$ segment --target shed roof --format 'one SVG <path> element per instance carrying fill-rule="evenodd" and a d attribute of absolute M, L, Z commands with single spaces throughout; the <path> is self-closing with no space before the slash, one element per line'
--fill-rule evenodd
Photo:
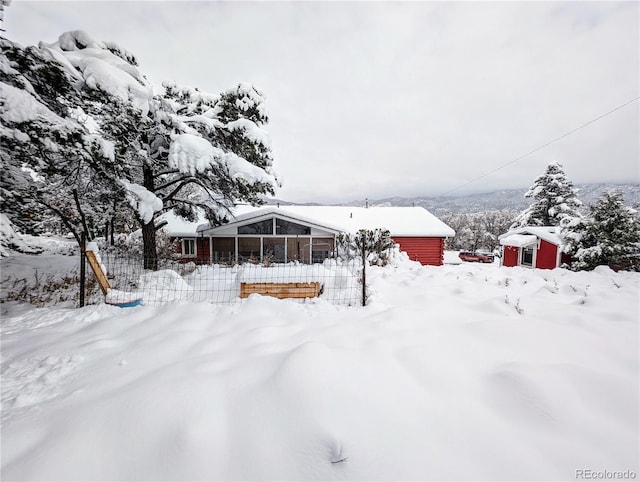
<path fill-rule="evenodd" d="M 500 239 L 500 244 L 508 246 L 521 247 L 529 246 L 537 243 L 538 237 L 534 235 L 516 234 L 512 234 Z"/>
<path fill-rule="evenodd" d="M 560 233 L 560 228 L 555 226 L 527 226 L 511 230 L 504 234 L 499 236 L 500 244 L 503 245 L 517 246 L 521 247 L 526 245 L 511 244 L 511 242 L 517 242 L 518 238 L 512 236 L 517 235 L 531 235 L 551 243 L 557 246 L 561 246 L 563 243 Z"/>
<path fill-rule="evenodd" d="M 326 206 L 268 206 L 260 208 L 243 207 L 238 210 L 233 222 L 237 223 L 268 215 L 279 215 L 327 228 L 334 231 L 355 232 L 361 229 L 372 229 L 381 228 L 388 229 L 393 236 L 410 236 L 451 237 L 455 235 L 455 231 L 424 208 L 420 207 L 374 207 Z M 209 224 L 198 226 L 198 231 L 203 231 L 209 229 Z"/>

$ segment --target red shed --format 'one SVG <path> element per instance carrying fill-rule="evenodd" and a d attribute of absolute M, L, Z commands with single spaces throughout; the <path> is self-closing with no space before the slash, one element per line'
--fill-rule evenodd
<path fill-rule="evenodd" d="M 559 267 L 565 263 L 569 264 L 570 260 L 567 254 L 562 252 L 562 240 L 560 236 L 558 227 L 536 226 L 532 227 L 524 227 L 512 230 L 500 236 L 500 243 L 503 247 L 502 266 L 516 266 L 533 267 L 543 269 L 551 269 Z"/>

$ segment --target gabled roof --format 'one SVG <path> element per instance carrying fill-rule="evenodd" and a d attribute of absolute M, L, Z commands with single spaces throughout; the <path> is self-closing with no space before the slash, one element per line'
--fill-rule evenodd
<path fill-rule="evenodd" d="M 525 239 L 523 236 L 534 236 L 537 238 L 544 240 L 557 246 L 561 246 L 563 243 L 560 233 L 560 228 L 555 226 L 527 226 L 511 230 L 506 233 L 499 236 L 500 244 L 505 245 L 522 247 L 534 243 L 522 244 L 515 244 L 518 243 L 526 242 L 526 239 L 531 240 L 531 237 Z"/>
<path fill-rule="evenodd" d="M 231 224 L 224 225 L 242 224 L 271 215 L 275 215 L 309 224 L 332 231 L 354 233 L 361 229 L 372 229 L 381 228 L 388 229 L 393 236 L 451 237 L 455 235 L 455 231 L 422 207 L 374 207 L 326 206 L 286 206 L 280 207 L 271 206 L 260 208 L 242 207 Z M 209 229 L 209 224 L 198 226 L 198 233 Z"/>
<path fill-rule="evenodd" d="M 327 224 L 314 219 L 303 216 L 294 215 L 286 210 L 273 206 L 268 207 L 245 209 L 243 210 L 247 212 L 238 213 L 230 222 L 222 225 L 211 227 L 209 223 L 202 224 L 197 227 L 198 234 L 208 235 L 212 235 L 219 231 L 226 230 L 230 227 L 239 226 L 261 221 L 275 216 L 286 220 L 300 223 L 326 231 L 336 233 L 336 234 L 345 230 L 337 226 Z"/>

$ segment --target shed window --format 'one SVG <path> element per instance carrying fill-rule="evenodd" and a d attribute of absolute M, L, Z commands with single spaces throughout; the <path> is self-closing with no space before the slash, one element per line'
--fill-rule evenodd
<path fill-rule="evenodd" d="M 238 234 L 255 234 L 270 235 L 274 234 L 273 231 L 273 218 L 271 218 L 266 220 L 253 223 L 238 227 Z"/>
<path fill-rule="evenodd" d="M 276 218 L 276 234 L 281 235 L 308 235 L 312 232 L 310 226 L 306 226 L 292 222 Z"/>
<path fill-rule="evenodd" d="M 531 247 L 523 247 L 521 250 L 521 265 L 524 266 L 532 267 L 533 265 L 533 248 Z"/>
<path fill-rule="evenodd" d="M 195 245 L 195 240 L 193 239 L 183 239 L 182 244 L 182 254 L 185 256 L 195 256 L 196 252 Z"/>

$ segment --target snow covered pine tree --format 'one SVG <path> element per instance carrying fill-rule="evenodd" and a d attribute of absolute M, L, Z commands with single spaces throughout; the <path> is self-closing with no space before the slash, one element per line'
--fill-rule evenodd
<path fill-rule="evenodd" d="M 572 222 L 567 224 L 563 230 L 563 235 L 567 244 L 567 249 L 574 259 L 571 267 L 577 270 L 592 269 L 599 265 L 609 265 L 617 269 L 624 269 L 640 271 L 640 224 L 637 211 L 624 205 L 622 193 L 618 192 L 607 192 L 590 207 L 590 216 L 586 219 L 576 219 Z"/>
<path fill-rule="evenodd" d="M 144 268 L 157 269 L 156 218 L 161 212 L 173 209 L 177 215 L 190 220 L 195 219 L 200 209 L 212 223 L 223 220 L 230 206 L 239 201 L 260 204 L 259 194 L 273 194 L 277 182 L 272 167 L 272 160 L 268 135 L 260 127 L 268 122 L 262 95 L 249 84 L 243 84 L 220 95 L 211 95 L 192 88 L 166 83 L 164 93 L 154 95 L 151 85 L 139 71 L 133 55 L 115 44 L 97 41 L 82 31 L 63 33 L 57 42 L 46 47 L 57 54 L 76 75 L 81 75 L 87 88 L 99 95 L 93 104 L 87 104 L 86 109 L 101 135 L 114 144 L 115 170 L 104 177 L 114 193 L 125 193 L 142 227 Z"/>
<path fill-rule="evenodd" d="M 96 170 L 108 169 L 113 153 L 110 145 L 91 131 L 83 121 L 81 105 L 85 101 L 75 85 L 76 78 L 64 69 L 49 51 L 33 47 L 24 48 L 18 44 L 5 39 L 0 39 L 0 134 L 0 157 L 3 172 L 0 178 L 0 192 L 3 210 L 23 232 L 37 233 L 36 223 L 56 216 L 67 231 L 71 232 L 80 244 L 82 231 L 90 238 L 98 219 L 110 205 L 102 194 L 101 176 L 96 176 Z"/>
<path fill-rule="evenodd" d="M 583 204 L 577 197 L 577 189 L 573 188 L 572 182 L 567 179 L 561 164 L 552 161 L 547 167 L 544 173 L 536 178 L 533 184 L 525 194 L 525 198 L 534 200 L 532 204 L 516 218 L 510 229 L 527 226 L 560 226 L 563 219 L 581 218 L 578 208 Z"/>

